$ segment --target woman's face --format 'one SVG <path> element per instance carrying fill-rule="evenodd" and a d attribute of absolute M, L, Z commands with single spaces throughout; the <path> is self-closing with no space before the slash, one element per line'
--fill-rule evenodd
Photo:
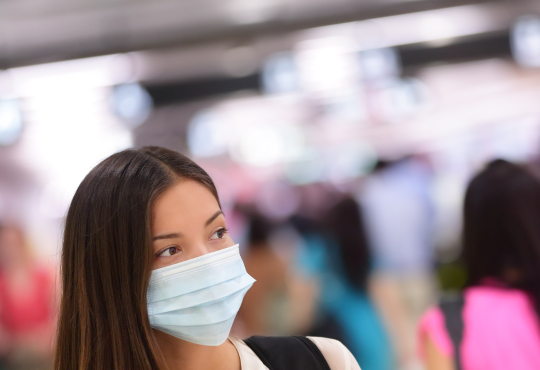
<path fill-rule="evenodd" d="M 217 201 L 209 190 L 198 182 L 191 180 L 183 180 L 167 190 L 157 198 L 152 210 L 152 230 L 154 257 L 153 269 L 159 268 L 174 264 L 207 254 L 234 245 L 233 241 L 230 237 L 226 228 L 225 217 L 220 209 Z"/>

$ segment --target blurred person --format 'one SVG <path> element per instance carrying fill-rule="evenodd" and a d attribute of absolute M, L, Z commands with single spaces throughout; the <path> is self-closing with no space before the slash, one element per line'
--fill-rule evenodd
<path fill-rule="evenodd" d="M 54 271 L 50 268 L 36 261 L 32 257 L 25 241 L 24 233 L 20 227 L 8 224 L 0 226 L 0 323 L 1 339 L 0 348 L 8 369 L 24 369 L 47 368 L 52 364 L 53 339 L 56 323 L 56 281 Z"/>
<path fill-rule="evenodd" d="M 371 266 L 371 259 L 358 204 L 351 198 L 345 198 L 332 207 L 326 214 L 321 223 L 321 227 L 312 227 L 310 232 L 307 225 L 300 225 L 306 237 L 306 247 L 299 259 L 300 267 L 318 275 L 320 283 L 320 306 L 318 320 L 309 334 L 332 337 L 346 344 L 364 370 L 394 370 L 394 361 L 391 346 L 384 327 L 369 294 L 369 281 Z M 296 219 L 297 224 L 301 221 Z"/>
<path fill-rule="evenodd" d="M 396 161 L 380 161 L 373 172 L 365 181 L 359 192 L 357 199 L 362 206 L 367 238 L 373 254 L 373 264 L 374 268 L 372 282 L 373 299 L 378 307 L 391 337 L 397 355 L 400 369 L 417 369 L 421 366 L 416 354 L 415 343 L 417 323 L 422 314 L 433 301 L 435 294 L 435 279 L 433 275 L 434 259 L 433 245 L 434 211 L 431 196 L 431 186 L 432 174 L 428 165 L 419 157 L 407 157 Z"/>
<path fill-rule="evenodd" d="M 243 255 L 244 263 L 249 274 L 256 279 L 257 283 L 247 292 L 234 324 L 233 329 L 233 334 L 242 338 L 252 335 L 295 335 L 305 333 L 312 323 L 316 304 L 317 289 L 311 280 L 305 278 L 294 270 L 293 259 L 298 237 L 285 222 L 275 223 L 261 214 L 253 211 L 244 211 L 249 221 L 245 251 Z"/>
<path fill-rule="evenodd" d="M 287 295 L 287 281 L 288 275 L 286 262 L 275 252 L 270 243 L 270 239 L 273 229 L 273 225 L 261 215 L 251 212 L 246 215 L 249 221 L 245 252 L 242 257 L 247 271 L 257 282 L 246 294 L 235 322 L 238 331 L 236 335 L 243 337 L 254 335 L 283 334 L 287 329 L 287 322 L 286 315 L 282 312 L 285 307 Z"/>
<path fill-rule="evenodd" d="M 75 369 L 81 370 L 100 369 L 236 370 L 293 369 L 359 370 L 358 365 L 348 350 L 339 342 L 325 338 L 289 337 L 253 337 L 243 340 L 229 336 L 230 330 L 243 298 L 255 281 L 246 271 L 239 253 L 239 247 L 229 235 L 216 187 L 208 174 L 186 156 L 161 147 L 144 147 L 119 152 L 102 161 L 87 175 L 76 191 L 67 214 L 62 251 L 62 281 L 63 285 L 54 368 L 58 370 Z"/>
<path fill-rule="evenodd" d="M 410 157 L 390 162 L 380 161 L 375 170 L 366 180 L 361 190 L 359 197 L 365 216 L 366 230 L 369 242 L 372 247 L 375 266 L 378 270 L 393 272 L 401 274 L 431 271 L 433 267 L 433 252 L 432 239 L 433 229 L 432 221 L 434 214 L 431 198 L 431 190 L 432 174 L 426 163 L 415 157 Z"/>
<path fill-rule="evenodd" d="M 495 160 L 472 179 L 466 192 L 464 204 L 463 257 L 468 280 L 463 293 L 452 299 L 442 300 L 438 307 L 431 308 L 424 316 L 419 327 L 419 347 L 428 370 L 462 369 L 467 370 L 493 370 L 504 369 L 529 370 L 540 369 L 540 181 L 525 168 L 502 160 Z"/>

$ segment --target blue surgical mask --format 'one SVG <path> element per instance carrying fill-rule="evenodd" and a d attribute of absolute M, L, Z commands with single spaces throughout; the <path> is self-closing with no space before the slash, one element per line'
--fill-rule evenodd
<path fill-rule="evenodd" d="M 148 311 L 151 327 L 181 339 L 201 345 L 216 346 L 222 344 L 227 338 L 244 296 L 255 281 L 246 271 L 237 245 L 176 264 L 158 269 L 152 271 L 147 294 Z"/>

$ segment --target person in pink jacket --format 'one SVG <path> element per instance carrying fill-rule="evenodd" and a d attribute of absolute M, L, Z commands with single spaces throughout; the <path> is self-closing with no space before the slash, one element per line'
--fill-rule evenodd
<path fill-rule="evenodd" d="M 495 160 L 473 178 L 466 192 L 464 208 L 463 253 L 468 282 L 462 294 L 452 301 L 443 302 L 437 307 L 431 308 L 423 317 L 419 326 L 419 348 L 427 370 L 461 369 L 466 370 L 540 370 L 540 181 L 525 168 L 503 160 Z"/>

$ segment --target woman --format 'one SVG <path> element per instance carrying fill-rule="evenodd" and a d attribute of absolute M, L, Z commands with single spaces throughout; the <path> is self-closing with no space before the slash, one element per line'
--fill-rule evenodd
<path fill-rule="evenodd" d="M 113 155 L 95 167 L 83 181 L 76 192 L 67 215 L 62 254 L 62 272 L 63 292 L 59 322 L 55 369 L 91 369 L 246 370 L 272 369 L 279 363 L 284 368 L 299 368 L 309 363 L 311 368 L 330 369 L 359 369 L 352 356 L 339 342 L 321 338 L 253 338 L 243 341 L 227 336 L 245 293 L 254 281 L 246 272 L 238 252 L 238 248 L 229 236 L 216 189 L 208 174 L 188 158 L 175 152 L 160 147 L 146 147 L 138 150 L 127 150 Z"/>
<path fill-rule="evenodd" d="M 492 162 L 471 181 L 465 196 L 463 253 L 468 280 L 467 287 L 461 297 L 444 303 L 426 313 L 420 324 L 420 346 L 427 369 L 500 370 L 504 369 L 531 370 L 540 368 L 540 182 L 524 168 L 502 160 Z"/>

